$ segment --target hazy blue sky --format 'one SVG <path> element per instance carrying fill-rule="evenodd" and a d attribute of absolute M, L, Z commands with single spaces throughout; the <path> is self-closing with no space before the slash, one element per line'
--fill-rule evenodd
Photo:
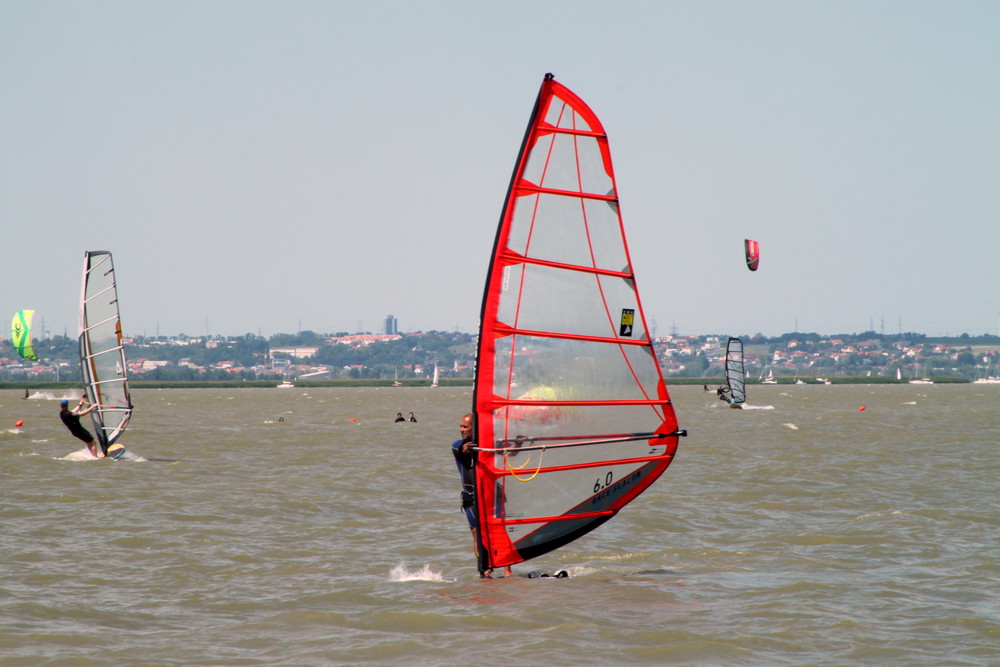
<path fill-rule="evenodd" d="M 0 313 L 35 307 L 52 333 L 75 335 L 83 251 L 111 249 L 116 259 L 125 334 L 224 334 L 379 330 L 386 313 L 397 315 L 401 330 L 476 330 L 488 257 L 514 161 L 542 76 L 548 71 L 589 103 L 608 131 L 641 298 L 659 333 L 743 333 L 905 331 L 933 334 L 997 333 L 1000 289 L 1000 1 L 675 2 L 518 1 L 487 2 L 4 1 L 0 1 L 0 203 L 4 231 Z M 751 274 L 743 262 L 743 239 L 761 241 L 761 269 Z"/>

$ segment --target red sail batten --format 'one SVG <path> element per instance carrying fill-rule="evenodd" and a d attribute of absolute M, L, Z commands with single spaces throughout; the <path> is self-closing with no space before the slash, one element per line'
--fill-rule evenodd
<path fill-rule="evenodd" d="M 494 331 L 494 335 L 498 337 L 513 336 L 528 336 L 540 338 L 546 338 L 572 340 L 590 342 L 609 343 L 645 347 L 651 346 L 650 341 L 644 339 L 636 340 L 596 336 L 585 336 L 577 334 L 568 334 L 557 332 L 546 332 L 534 330 L 529 330 L 515 329 L 499 323 Z"/>
<path fill-rule="evenodd" d="M 518 186 L 517 191 L 520 196 L 530 196 L 536 194 L 548 194 L 558 196 L 570 197 L 576 199 L 581 199 L 611 202 L 617 202 L 617 196 L 611 195 L 595 193 L 591 193 L 583 191 L 563 190 L 543 188 L 525 181 Z"/>
<path fill-rule="evenodd" d="M 640 406 L 645 405 L 652 406 L 661 405 L 665 406 L 672 404 L 670 400 L 648 398 L 644 399 L 617 399 L 595 400 L 548 400 L 514 399 L 496 397 L 491 403 L 494 408 L 500 408 L 506 406 L 555 406 L 559 407 L 586 406 Z"/>
<path fill-rule="evenodd" d="M 527 257 L 508 251 L 504 251 L 497 259 L 508 265 L 523 264 L 527 264 L 567 270 L 603 276 L 621 278 L 626 280 L 630 280 L 634 277 L 631 272 L 610 270 L 591 266 L 587 266 L 575 265 Z"/>
<path fill-rule="evenodd" d="M 577 520 L 608 516 L 612 516 L 617 512 L 614 510 L 605 510 L 592 512 L 552 516 L 536 517 L 528 519 L 504 519 L 500 521 L 505 525 L 523 525 L 564 521 L 579 521 Z"/>
<path fill-rule="evenodd" d="M 673 457 L 669 454 L 631 458 L 614 461 L 599 461 L 575 464 L 571 464 L 556 466 L 546 466 L 541 470 L 546 473 L 560 472 L 574 470 L 579 470 L 603 466 L 616 466 L 655 461 L 669 461 Z M 513 476 L 524 475 L 524 470 L 518 469 L 513 469 L 508 467 L 498 471 L 499 475 Z M 531 469 L 532 467 L 529 463 L 525 469 Z"/>

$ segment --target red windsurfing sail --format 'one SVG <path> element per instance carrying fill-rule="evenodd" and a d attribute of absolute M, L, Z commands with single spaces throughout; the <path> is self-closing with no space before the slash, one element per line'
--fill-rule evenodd
<path fill-rule="evenodd" d="M 606 133 L 596 115 L 580 98 L 546 74 L 518 158 L 499 225 L 483 300 L 474 400 L 476 419 L 476 513 L 479 525 L 479 568 L 483 571 L 536 557 L 575 540 L 612 517 L 657 479 L 673 460 L 680 433 L 639 299 L 619 211 L 616 185 Z"/>
<path fill-rule="evenodd" d="M 748 268 L 752 271 L 756 271 L 759 265 L 760 253 L 759 244 L 756 240 L 745 239 L 745 257 Z"/>

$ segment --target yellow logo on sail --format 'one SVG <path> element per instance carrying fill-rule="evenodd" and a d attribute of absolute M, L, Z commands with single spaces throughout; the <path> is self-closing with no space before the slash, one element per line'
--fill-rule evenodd
<path fill-rule="evenodd" d="M 622 311 L 619 335 L 623 337 L 631 337 L 632 335 L 634 320 L 634 309 L 622 309 Z"/>

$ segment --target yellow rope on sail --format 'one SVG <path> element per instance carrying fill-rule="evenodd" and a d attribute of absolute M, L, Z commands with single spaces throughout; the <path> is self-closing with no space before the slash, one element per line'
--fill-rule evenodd
<path fill-rule="evenodd" d="M 504 451 L 504 465 L 506 469 L 510 471 L 512 477 L 517 480 L 523 482 L 531 481 L 539 474 L 542 464 L 545 449 L 544 447 L 540 450 L 539 463 L 533 474 L 525 478 L 520 477 L 513 471 L 522 469 L 530 463 L 530 454 L 526 461 L 521 466 L 515 467 L 510 465 L 508 458 L 508 453 Z"/>

